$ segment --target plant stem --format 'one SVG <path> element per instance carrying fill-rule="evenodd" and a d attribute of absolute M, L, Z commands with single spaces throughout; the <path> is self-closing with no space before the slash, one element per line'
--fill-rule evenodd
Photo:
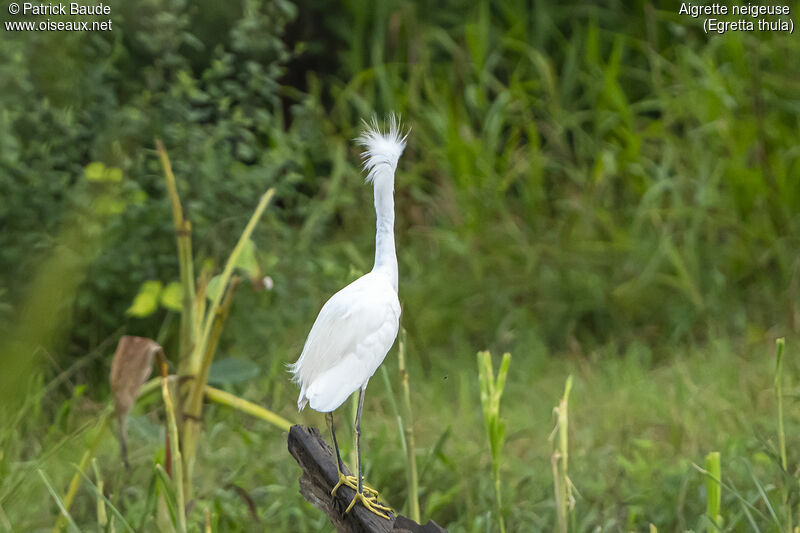
<path fill-rule="evenodd" d="M 774 383 L 777 407 L 779 448 L 781 466 L 784 471 L 788 471 L 788 465 L 786 447 L 786 440 L 783 417 L 782 370 L 782 359 L 785 342 L 785 338 L 778 338 L 776 341 L 777 348 L 776 367 Z M 793 518 L 791 506 L 787 504 L 787 530 L 792 531 Z M 788 497 L 784 492 L 784 501 L 788 504 Z"/>
<path fill-rule="evenodd" d="M 504 354 L 495 380 L 491 359 L 491 354 L 487 351 L 477 353 L 481 402 L 485 425 L 489 442 L 492 461 L 492 474 L 496 499 L 498 521 L 501 533 L 505 533 L 500 477 L 500 467 L 502 452 L 505 440 L 505 424 L 499 417 L 499 407 L 506 380 L 511 357 L 509 353 Z"/>
<path fill-rule="evenodd" d="M 412 519 L 419 523 L 420 521 L 420 513 L 418 487 L 418 476 L 415 452 L 415 441 L 412 420 L 409 379 L 405 363 L 406 332 L 403 328 L 400 335 L 398 351 L 398 360 L 401 383 L 403 394 L 403 416 L 407 458 L 407 476 L 409 507 L 409 511 Z"/>
<path fill-rule="evenodd" d="M 178 523 L 178 530 L 182 533 L 186 533 L 186 512 L 183 482 L 183 469 L 174 404 L 169 389 L 169 381 L 165 375 L 162 379 L 162 395 L 166 411 L 170 440 L 169 438 L 172 458 L 173 483 L 175 488 L 176 496 L 176 512 Z"/>
<path fill-rule="evenodd" d="M 721 509 L 721 487 L 719 481 L 721 478 L 721 457 L 719 452 L 711 452 L 706 456 L 705 463 L 705 468 L 708 472 L 706 479 L 707 515 L 712 524 L 709 524 L 707 531 L 712 532 L 718 531 L 722 524 Z"/>
<path fill-rule="evenodd" d="M 96 459 L 94 457 L 91 462 L 96 481 L 96 487 L 98 492 L 97 499 L 97 508 L 96 510 L 98 526 L 104 529 L 108 522 L 105 502 L 101 496 L 103 494 L 104 482 L 100 474 Z"/>
<path fill-rule="evenodd" d="M 189 390 L 189 396 L 186 402 L 184 418 L 182 428 L 184 456 L 187 460 L 187 471 L 192 468 L 199 438 L 199 423 L 202 416 L 202 388 L 192 385 Z M 231 287 L 226 292 L 224 300 L 216 315 L 210 338 L 200 367 L 192 382 L 205 385 L 208 380 L 209 372 L 223 327 L 228 315 L 239 278 L 235 275 L 231 282 Z M 186 486 L 186 494 L 192 494 L 192 486 Z M 188 474 L 185 478 L 188 484 L 190 478 Z"/>
<path fill-rule="evenodd" d="M 224 299 L 214 318 L 213 326 L 199 371 L 195 379 L 196 382 L 204 385 L 207 383 L 211 365 L 214 357 L 223 328 L 229 314 L 235 292 L 240 280 L 239 276 L 233 276 L 228 289 L 225 293 Z M 196 421 L 201 415 L 202 401 L 202 395 L 203 389 L 198 387 L 192 387 L 192 393 L 189 398 L 186 410 Z M 200 391 L 200 394 L 195 394 L 196 389 Z"/>
<path fill-rule="evenodd" d="M 403 418 L 400 413 L 391 383 L 387 366 L 383 365 L 380 368 L 382 378 L 388 392 L 388 398 L 392 411 L 392 412 L 397 424 L 399 438 L 403 455 L 407 455 L 407 447 L 403 424 Z"/>
<path fill-rule="evenodd" d="M 776 368 L 774 383 L 777 406 L 779 446 L 781 465 L 784 471 L 787 470 L 786 442 L 783 418 L 782 385 L 782 358 L 785 341 L 784 337 L 776 340 L 777 349 Z"/>
<path fill-rule="evenodd" d="M 219 278 L 219 290 L 213 296 L 205 316 L 201 335 L 195 344 L 188 367 L 195 378 L 190 382 L 185 412 L 191 415 L 184 417 L 182 427 L 185 482 L 186 494 L 191 498 L 193 473 L 199 432 L 199 424 L 202 413 L 202 400 L 207 380 L 208 370 L 214 358 L 218 337 L 221 332 L 221 318 L 218 314 L 224 296 L 228 306 L 232 288 L 227 288 L 238 259 L 245 244 L 250 238 L 260 218 L 275 193 L 271 187 L 261 198 L 259 203 L 231 253 Z"/>
<path fill-rule="evenodd" d="M 205 388 L 205 396 L 210 400 L 222 405 L 227 406 L 251 415 L 270 423 L 279 428 L 288 432 L 292 425 L 291 422 L 265 408 L 219 389 L 206 385 Z"/>
<path fill-rule="evenodd" d="M 554 448 L 551 460 L 554 478 L 554 489 L 556 502 L 558 531 L 564 533 L 568 531 L 569 512 L 572 506 L 570 483 L 568 475 L 568 404 L 569 396 L 572 386 L 572 375 L 567 378 L 563 396 L 555 410 L 557 420 L 554 433 L 550 438 L 552 442 L 557 432 L 558 438 L 558 446 Z"/>
<path fill-rule="evenodd" d="M 191 239 L 191 223 L 183 217 L 183 213 L 175 178 L 171 168 L 171 164 L 166 150 L 161 140 L 156 140 L 156 146 L 164 173 L 166 185 L 171 204 L 179 258 L 179 267 L 182 290 L 182 307 L 180 335 L 179 368 L 179 375 L 193 374 L 190 356 L 196 336 L 196 330 L 193 312 L 193 308 L 195 300 L 195 285 Z M 189 368 L 183 368 L 188 364 Z"/>

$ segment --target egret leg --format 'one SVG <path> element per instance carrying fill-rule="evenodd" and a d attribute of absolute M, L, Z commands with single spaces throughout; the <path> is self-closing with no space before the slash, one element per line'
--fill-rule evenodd
<path fill-rule="evenodd" d="M 331 496 L 335 496 L 340 486 L 345 485 L 355 490 L 359 487 L 355 476 L 348 476 L 343 473 L 344 467 L 341 457 L 337 439 L 335 433 L 335 427 L 333 417 L 333 413 L 329 412 L 326 417 L 327 422 L 331 433 L 336 455 L 337 462 L 338 480 L 331 492 Z M 363 491 L 368 498 L 377 500 L 377 491 L 373 488 L 365 484 L 363 487 Z"/>
<path fill-rule="evenodd" d="M 356 491 L 357 483 L 354 476 L 347 476 L 343 474 L 344 466 L 341 457 L 337 439 L 335 433 L 335 429 L 333 417 L 333 413 L 329 412 L 326 417 L 331 434 L 336 454 L 338 478 L 337 484 L 332 488 L 331 495 L 335 496 L 340 486 L 345 485 Z"/>
<path fill-rule="evenodd" d="M 361 431 L 361 420 L 365 391 L 363 387 L 359 391 L 359 398 L 355 424 L 356 437 L 357 455 L 358 485 L 357 492 L 361 493 L 363 489 L 363 478 L 362 474 L 361 451 L 360 443 Z"/>
<path fill-rule="evenodd" d="M 337 464 L 337 468 L 340 473 L 343 471 L 343 463 L 341 458 L 337 440 L 336 438 L 334 426 L 333 414 L 332 412 L 328 412 L 326 417 L 328 422 L 329 427 L 332 437 L 336 454 Z"/>
<path fill-rule="evenodd" d="M 356 438 L 357 458 L 358 481 L 355 495 L 344 513 L 349 512 L 354 506 L 357 501 L 361 501 L 365 508 L 371 512 L 379 516 L 388 520 L 390 517 L 383 512 L 391 512 L 390 508 L 380 504 L 377 501 L 377 492 L 370 488 L 375 495 L 365 496 L 362 471 L 361 454 L 360 440 L 361 434 L 361 429 L 360 425 L 364 398 L 364 387 L 359 390 L 359 400 L 355 424 Z"/>

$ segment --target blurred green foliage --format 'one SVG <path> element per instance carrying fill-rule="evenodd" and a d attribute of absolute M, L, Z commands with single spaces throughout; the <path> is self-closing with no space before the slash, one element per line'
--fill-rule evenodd
<path fill-rule="evenodd" d="M 257 195 L 271 185 L 278 187 L 279 206 L 269 229 L 268 263 L 282 275 L 300 274 L 296 263 L 316 261 L 311 277 L 344 257 L 358 272 L 366 270 L 372 228 L 362 215 L 370 191 L 359 188 L 351 141 L 363 117 L 392 110 L 402 112 L 413 131 L 398 186 L 399 238 L 405 302 L 418 312 L 406 316 L 417 343 L 441 348 L 457 337 L 466 345 L 494 345 L 503 350 L 530 344 L 587 351 L 608 342 L 700 340 L 711 334 L 761 335 L 776 323 L 795 323 L 798 261 L 791 251 L 797 247 L 800 157 L 795 146 L 800 79 L 790 65 L 798 44 L 781 34 L 732 34 L 710 38 L 672 12 L 645 3 L 561 6 L 516 1 L 443 4 L 431 14 L 412 2 L 350 3 L 333 14 L 325 4 L 247 1 L 224 10 L 212 2 L 150 1 L 136 7 L 112 4 L 119 30 L 105 35 L 7 34 L 3 60 L 2 191 L 0 272 L 10 301 L 19 301 L 26 285 L 14 283 L 52 244 L 53 236 L 80 190 L 80 175 L 104 164 L 114 169 L 114 182 L 141 195 L 107 226 L 103 252 L 92 264 L 77 303 L 73 337 L 86 349 L 116 329 L 138 285 L 151 278 L 169 282 L 177 276 L 167 209 L 151 146 L 156 135 L 164 140 L 174 159 L 201 256 L 220 258 Z M 326 243 L 354 243 L 331 257 Z M 331 287 L 349 278 L 346 269 L 337 268 Z"/>
<path fill-rule="evenodd" d="M 225 9 L 212 2 L 191 5 L 183 1 L 152 2 L 111 4 L 118 26 L 108 34 L 7 33 L 2 52 L 4 108 L 0 192 L 5 200 L 0 211 L 0 223 L 4 228 L 0 245 L 0 271 L 12 302 L 24 297 L 25 284 L 18 283 L 52 245 L 53 237 L 75 203 L 86 200 L 83 168 L 89 181 L 108 181 L 137 193 L 137 205 L 129 205 L 105 225 L 103 253 L 93 261 L 77 301 L 73 337 L 84 349 L 101 341 L 119 325 L 138 285 L 151 278 L 169 280 L 177 276 L 173 237 L 163 183 L 152 149 L 155 136 L 164 140 L 173 155 L 177 174 L 182 178 L 198 244 L 205 255 L 217 257 L 224 250 L 243 215 L 271 183 L 284 183 L 283 191 L 292 191 L 283 178 L 291 161 L 264 148 L 278 143 L 284 129 L 278 80 L 290 53 L 280 38 L 284 25 L 294 17 L 297 9 L 289 2 L 247 2 Z"/>
<path fill-rule="evenodd" d="M 213 374 L 290 417 L 295 391 L 285 374 L 325 297 L 370 268 L 374 235 L 371 190 L 362 185 L 354 139 L 363 118 L 396 110 L 412 129 L 396 182 L 400 288 L 415 386 L 422 512 L 456 531 L 485 531 L 492 523 L 493 483 L 458 465 L 487 460 L 472 359 L 477 349 L 516 354 L 503 402 L 508 431 L 502 475 L 510 531 L 522 523 L 546 531 L 554 518 L 546 434 L 564 376 L 574 372 L 570 475 L 579 491 L 577 530 L 643 530 L 651 521 L 667 532 L 696 526 L 705 508 L 693 462 L 718 449 L 741 494 L 722 489 L 726 528 L 745 531 L 750 523 L 740 501 L 755 502 L 754 519 L 768 531 L 775 491 L 797 480 L 774 464 L 772 405 L 764 397 L 772 378 L 759 344 L 779 330 L 791 339 L 798 326 L 800 203 L 800 90 L 800 40 L 784 33 L 703 34 L 699 22 L 676 14 L 678 6 L 610 0 L 597 3 L 507 0 L 439 3 L 350 0 L 337 5 L 311 0 L 245 0 L 234 4 L 199 0 L 112 1 L 113 33 L 4 32 L 0 53 L 0 332 L 15 332 L 12 353 L 21 358 L 45 345 L 52 367 L 97 385 L 82 393 L 43 368 L 16 385 L 30 391 L 17 425 L 0 439 L 0 505 L 24 483 L 26 462 L 38 453 L 75 462 L 88 396 L 102 399 L 111 336 L 123 328 L 132 334 L 175 336 L 167 291 L 178 274 L 171 217 L 152 140 L 158 136 L 168 148 L 193 232 L 197 262 L 224 259 L 260 195 L 274 185 L 277 198 L 255 236 L 253 259 L 276 282 L 272 291 L 239 289 Z M 324 523 L 294 495 L 295 469 L 286 460 L 282 438 L 212 408 L 198 494 L 223 531 L 240 529 L 249 513 L 232 486 L 249 486 L 262 519 L 277 527 L 315 531 Z M 377 409 L 366 416 L 371 481 L 402 502 L 402 475 L 392 419 Z M 139 466 L 158 460 L 159 430 L 149 414 L 130 420 Z M 148 478 L 140 469 L 120 498 L 128 514 L 145 524 Z M 160 284 L 143 312 L 126 314 L 148 282 Z M 385 393 L 373 384 L 367 401 L 385 403 Z M 39 331 L 65 331 L 69 333 L 40 342 Z M 786 436 L 797 435 L 797 419 L 787 418 Z M 797 439 L 787 444 L 790 461 L 797 462 Z M 787 359 L 786 375 L 798 372 L 796 360 Z M 783 509 L 796 508 L 796 487 Z M 265 461 L 253 466 L 252 449 Z"/>

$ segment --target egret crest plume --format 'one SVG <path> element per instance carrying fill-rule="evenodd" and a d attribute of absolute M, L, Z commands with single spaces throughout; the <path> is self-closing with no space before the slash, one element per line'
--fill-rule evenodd
<path fill-rule="evenodd" d="M 399 117 L 392 113 L 389 117 L 388 131 L 381 131 L 377 118 L 373 116 L 369 123 L 364 121 L 365 130 L 356 138 L 356 142 L 366 149 L 362 154 L 363 164 L 363 169 L 368 172 L 366 181 L 370 183 L 374 182 L 381 164 L 388 164 L 393 174 L 396 169 L 397 163 L 405 148 L 408 131 L 404 132 Z"/>

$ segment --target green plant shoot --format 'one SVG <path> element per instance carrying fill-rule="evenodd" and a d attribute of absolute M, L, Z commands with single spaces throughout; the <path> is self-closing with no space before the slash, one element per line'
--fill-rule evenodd
<path fill-rule="evenodd" d="M 511 357 L 509 353 L 504 353 L 496 379 L 495 381 L 490 352 L 482 351 L 477 354 L 479 375 L 480 392 L 484 423 L 489 441 L 492 463 L 492 473 L 495 491 L 498 519 L 501 532 L 505 533 L 505 527 L 502 503 L 500 477 L 499 470 L 506 433 L 505 422 L 500 419 L 499 407 L 505 384 Z"/>
<path fill-rule="evenodd" d="M 708 531 L 717 531 L 722 527 L 721 504 L 721 487 L 720 483 L 721 477 L 721 457 L 719 452 L 710 452 L 705 459 L 705 468 L 707 472 L 705 482 L 707 502 L 707 514 L 709 519 L 712 523 L 707 528 Z"/>

